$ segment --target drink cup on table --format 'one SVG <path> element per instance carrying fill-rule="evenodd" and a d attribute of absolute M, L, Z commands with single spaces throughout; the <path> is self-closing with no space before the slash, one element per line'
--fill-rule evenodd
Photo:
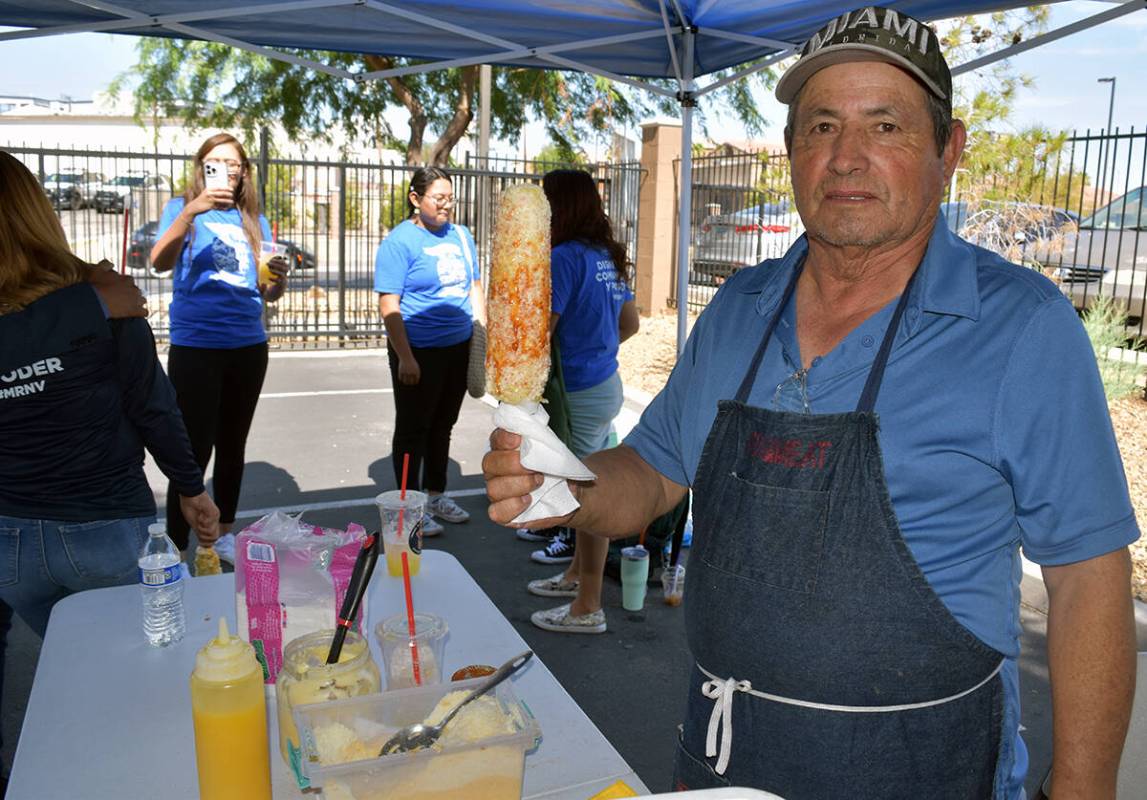
<path fill-rule="evenodd" d="M 685 580 L 685 566 L 681 564 L 666 566 L 661 577 L 663 589 L 663 598 L 666 605 L 675 606 L 682 604 Z"/>
<path fill-rule="evenodd" d="M 430 613 L 415 612 L 415 634 L 412 640 L 406 614 L 397 614 L 382 621 L 375 628 L 375 634 L 379 644 L 387 679 L 387 690 L 399 689 L 442 682 L 442 669 L 448 625 L 442 618 Z M 415 681 L 414 658 L 417 657 L 420 683 Z"/>
<path fill-rule="evenodd" d="M 382 543 L 387 563 L 388 574 L 393 577 L 402 577 L 402 553 L 407 552 L 411 578 L 418 575 L 420 567 L 420 555 L 422 547 L 422 526 L 428 495 L 419 491 L 406 491 L 404 496 L 400 490 L 391 490 L 377 496 L 376 503 L 380 514 Z"/>
<path fill-rule="evenodd" d="M 260 249 L 258 283 L 268 285 L 272 283 L 272 274 L 269 266 L 271 261 L 277 257 L 281 258 L 284 264 L 289 267 L 289 248 L 285 243 L 270 241 L 262 241 Z"/>
<path fill-rule="evenodd" d="M 623 602 L 623 608 L 630 611 L 639 611 L 643 608 L 649 571 L 649 552 L 641 545 L 623 548 L 621 552 L 621 575 Z"/>

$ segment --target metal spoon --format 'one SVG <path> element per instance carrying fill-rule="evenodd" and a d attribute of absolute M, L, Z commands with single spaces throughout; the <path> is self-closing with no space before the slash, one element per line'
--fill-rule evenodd
<path fill-rule="evenodd" d="M 520 669 L 533 655 L 532 651 L 526 651 L 507 662 L 500 667 L 458 704 L 436 725 L 426 725 L 422 723 L 414 723 L 399 730 L 385 742 L 379 752 L 380 757 L 431 746 L 440 736 L 444 728 L 464 706 L 476 698 L 483 695 Z"/>

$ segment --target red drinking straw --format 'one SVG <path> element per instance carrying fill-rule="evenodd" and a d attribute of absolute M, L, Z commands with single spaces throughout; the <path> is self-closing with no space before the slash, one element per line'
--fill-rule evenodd
<path fill-rule="evenodd" d="M 400 487 L 400 500 L 405 500 L 409 463 L 409 453 L 405 453 L 403 459 L 403 466 Z M 404 534 L 403 520 L 404 516 L 404 507 L 400 505 L 397 522 L 398 534 L 400 540 Z"/>
<path fill-rule="evenodd" d="M 416 686 L 421 686 L 420 662 L 416 638 L 416 625 L 413 606 L 408 553 L 404 547 L 401 557 L 411 654 L 414 681 Z M 400 489 L 400 500 L 405 500 L 409 466 L 409 453 L 405 453 L 403 459 L 403 465 Z M 398 530 L 401 538 L 404 531 L 403 523 L 404 507 L 400 506 L 398 518 Z"/>
<path fill-rule="evenodd" d="M 409 453 L 405 453 L 403 459 L 403 464 L 400 491 L 400 499 L 405 501 L 405 496 L 407 483 L 409 463 Z"/>
<path fill-rule="evenodd" d="M 413 675 L 416 686 L 421 686 L 420 660 L 416 638 L 416 626 L 413 608 L 410 575 L 408 560 L 408 553 L 404 550 L 401 555 L 407 615 L 410 640 L 410 648 Z"/>

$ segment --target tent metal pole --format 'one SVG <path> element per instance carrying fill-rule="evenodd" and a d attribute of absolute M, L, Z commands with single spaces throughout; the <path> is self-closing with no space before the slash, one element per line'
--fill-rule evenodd
<path fill-rule="evenodd" d="M 680 166 L 677 265 L 677 346 L 676 351 L 679 358 L 683 352 L 687 337 L 688 310 L 689 248 L 691 237 L 692 199 L 692 122 L 695 84 L 693 77 L 695 68 L 694 49 L 694 31 L 687 28 L 683 34 L 683 69 L 684 79 L 681 84 L 682 90 L 678 96 L 682 112 L 682 149 Z"/>
<path fill-rule="evenodd" d="M 412 21 L 468 38 L 488 43 L 507 50 L 515 50 L 522 46 L 504 38 L 482 33 L 476 29 L 470 29 L 437 19 L 432 16 L 374 0 L 360 0 L 364 5 L 374 10 Z"/>
<path fill-rule="evenodd" d="M 355 4 L 357 0 L 293 0 L 287 2 L 161 15 L 151 15 L 96 0 L 71 0 L 81 6 L 119 15 L 124 19 L 13 31 L 0 34 L 0 41 L 26 39 L 82 32 L 107 32 L 144 27 L 161 27 L 169 23 L 177 23 L 218 20 L 236 16 L 245 16 Z"/>
<path fill-rule="evenodd" d="M 479 131 L 477 151 L 480 169 L 484 172 L 490 171 L 489 153 L 491 118 L 492 78 L 492 65 L 484 64 L 479 67 Z M 479 176 L 477 185 L 476 230 L 480 241 L 485 243 L 489 241 L 491 212 L 491 182 L 488 176 Z M 484 282 L 488 275 L 488 258 L 479 258 L 479 264 L 482 271 L 481 277 Z"/>
<path fill-rule="evenodd" d="M 683 81 L 683 77 L 679 61 L 673 39 L 673 32 L 671 29 L 665 4 L 665 0 L 659 0 L 659 8 L 666 37 L 667 47 L 673 67 L 675 76 L 679 84 Z M 678 19 L 684 19 L 679 16 Z"/>
<path fill-rule="evenodd" d="M 491 110 L 490 106 L 492 93 L 492 66 L 484 63 L 479 69 L 479 128 L 478 157 L 484 161 L 489 157 L 489 144 L 491 117 Z M 488 169 L 488 165 L 483 162 L 482 169 Z"/>
<path fill-rule="evenodd" d="M 355 80 L 353 73 L 318 62 L 260 46 L 202 29 L 181 24 L 170 24 L 163 27 L 169 30 L 183 34 L 188 38 L 213 41 L 251 52 L 272 59 L 291 63 L 346 80 Z"/>
<path fill-rule="evenodd" d="M 374 80 L 413 74 L 418 74 L 456 67 L 534 57 L 541 58 L 549 54 L 554 54 L 572 50 L 583 50 L 659 37 L 665 35 L 661 29 L 636 33 L 607 37 L 579 42 L 537 47 L 521 46 L 512 50 L 494 51 L 480 55 L 400 67 L 372 72 L 358 73 L 358 80 Z M 679 33 L 680 28 L 674 30 Z"/>
<path fill-rule="evenodd" d="M 570 59 L 551 54 L 538 53 L 540 59 L 575 70 L 604 77 L 616 82 L 632 86 L 652 93 L 671 98 L 677 96 L 675 91 L 652 84 L 643 82 L 639 80 L 625 77 L 612 72 Z"/>
<path fill-rule="evenodd" d="M 701 27 L 698 31 L 698 35 L 709 36 L 726 40 L 735 41 L 773 50 L 797 52 L 804 42 L 793 42 L 774 38 L 754 36 L 737 32 L 711 28 Z"/>
<path fill-rule="evenodd" d="M 951 69 L 953 77 L 969 72 L 1081 31 L 1134 12 L 1147 10 L 1144 0 L 1129 0 L 1120 5 L 1012 46 L 963 63 Z"/>
<path fill-rule="evenodd" d="M 796 54 L 798 51 L 794 49 L 775 54 L 759 61 L 751 67 L 736 72 L 709 84 L 697 91 L 697 96 L 701 97 L 736 81 L 761 71 L 780 61 L 784 60 Z"/>

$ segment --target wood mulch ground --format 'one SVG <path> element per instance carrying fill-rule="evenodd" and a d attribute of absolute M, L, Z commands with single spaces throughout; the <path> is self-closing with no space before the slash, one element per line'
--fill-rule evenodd
<path fill-rule="evenodd" d="M 675 361 L 676 317 L 669 314 L 642 319 L 640 331 L 621 347 L 619 358 L 621 375 L 625 386 L 654 395 L 663 386 Z M 1114 428 L 1121 450 L 1133 505 L 1138 519 L 1147 520 L 1147 403 L 1140 393 L 1112 402 L 1110 409 Z M 1147 602 L 1147 541 L 1143 538 L 1131 547 L 1133 564 L 1133 591 L 1137 598 Z"/>

